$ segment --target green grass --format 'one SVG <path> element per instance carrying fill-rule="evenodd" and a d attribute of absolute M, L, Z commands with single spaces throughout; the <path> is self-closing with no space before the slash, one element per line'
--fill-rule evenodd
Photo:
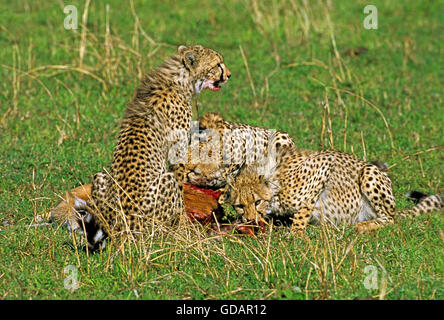
<path fill-rule="evenodd" d="M 219 93 L 203 92 L 197 99 L 199 113 L 216 110 L 227 119 L 288 131 L 299 148 L 317 149 L 333 147 L 370 160 L 379 159 L 387 162 L 399 208 L 411 205 L 401 197 L 406 191 L 414 189 L 432 193 L 442 192 L 444 185 L 442 178 L 444 154 L 443 111 L 444 47 L 442 1 L 372 2 L 378 9 L 378 30 L 363 29 L 365 1 L 339 1 L 330 5 L 323 1 L 252 1 L 187 2 L 181 5 L 173 1 L 134 1 L 134 12 L 127 1 L 111 1 L 107 16 L 105 2 L 92 2 L 89 7 L 87 23 L 76 31 L 63 29 L 65 15 L 60 1 L 22 1 L 0 3 L 0 138 L 0 299 L 342 299 L 365 298 L 404 299 L 443 299 L 444 252 L 443 247 L 444 220 L 441 212 L 398 223 L 368 235 L 356 235 L 352 229 L 337 230 L 309 227 L 307 239 L 294 237 L 285 229 L 275 229 L 255 238 L 239 236 L 209 237 L 200 228 L 154 241 L 149 251 L 129 247 L 117 255 L 108 249 L 91 257 L 77 247 L 64 229 L 25 227 L 50 211 L 64 191 L 90 181 L 93 174 L 109 166 L 123 111 L 142 75 L 173 53 L 177 45 L 199 43 L 213 48 L 222 53 L 233 77 Z M 78 269 L 79 288 L 73 291 L 63 288 L 68 264 Z M 374 266 L 377 271 L 377 289 L 365 289 L 366 266 Z M 357 56 L 347 55 L 348 48 L 366 47 L 369 51 Z M 84 1 L 74 1 L 81 22 L 85 6 Z M 78 51 L 83 47 L 85 51 L 82 60 Z"/>

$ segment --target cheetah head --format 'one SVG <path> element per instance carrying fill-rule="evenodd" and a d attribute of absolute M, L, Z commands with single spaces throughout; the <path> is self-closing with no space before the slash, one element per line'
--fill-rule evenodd
<path fill-rule="evenodd" d="M 209 163 L 187 164 L 185 166 L 186 174 L 185 181 L 191 184 L 203 187 L 220 187 L 224 185 L 224 180 L 221 172 L 222 172 L 220 163 L 214 162 Z"/>
<path fill-rule="evenodd" d="M 178 49 L 178 53 L 183 64 L 190 74 L 195 93 L 200 93 L 203 89 L 208 89 L 212 91 L 218 91 L 221 89 L 221 85 L 227 82 L 231 75 L 231 74 L 227 67 L 225 66 L 223 58 L 218 52 L 200 45 L 188 46 L 181 45 Z"/>
<path fill-rule="evenodd" d="M 253 221 L 257 223 L 270 213 L 273 194 L 273 190 L 270 181 L 265 176 L 256 174 L 256 172 L 247 170 L 243 172 L 232 181 L 229 181 L 222 196 L 224 196 L 223 200 L 231 204 L 238 215 L 240 215 L 244 222 L 249 222 Z"/>
<path fill-rule="evenodd" d="M 212 144 L 211 140 L 206 142 L 199 142 L 198 150 L 199 154 L 194 153 L 194 155 L 199 157 L 197 159 L 193 159 L 193 150 L 190 146 L 188 152 L 188 163 L 185 164 L 185 181 L 192 184 L 203 187 L 222 187 L 225 185 L 224 170 L 225 167 L 220 156 L 220 146 Z"/>

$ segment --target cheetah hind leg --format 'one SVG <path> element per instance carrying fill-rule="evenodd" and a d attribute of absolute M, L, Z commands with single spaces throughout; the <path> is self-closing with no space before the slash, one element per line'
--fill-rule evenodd
<path fill-rule="evenodd" d="M 439 195 L 428 195 L 415 191 L 407 193 L 406 196 L 415 202 L 415 206 L 409 209 L 399 211 L 395 210 L 395 202 L 392 192 L 390 179 L 384 172 L 380 172 L 380 175 L 377 174 L 378 169 L 370 168 L 365 168 L 362 178 L 361 189 L 375 211 L 377 216 L 374 220 L 361 222 L 356 225 L 357 232 L 368 232 L 379 228 L 388 223 L 393 223 L 395 218 L 416 217 L 424 213 L 429 213 L 435 210 L 439 210 L 443 207 L 444 203 L 442 199 Z"/>
<path fill-rule="evenodd" d="M 368 164 L 362 169 L 360 183 L 361 191 L 370 208 L 366 206 L 362 209 L 360 222 L 356 224 L 356 230 L 360 233 L 372 231 L 394 222 L 395 208 L 395 201 L 392 190 L 391 181 L 386 173 L 382 171 L 372 164 Z M 371 220 L 365 221 L 361 220 L 370 219 Z"/>

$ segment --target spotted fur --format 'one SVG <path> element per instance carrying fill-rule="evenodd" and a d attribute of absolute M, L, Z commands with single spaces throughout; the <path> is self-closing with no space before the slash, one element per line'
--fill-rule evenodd
<path fill-rule="evenodd" d="M 246 165 L 257 164 L 263 163 L 269 157 L 269 151 L 271 156 L 280 149 L 295 146 L 291 138 L 287 133 L 280 131 L 274 131 L 266 128 L 253 126 L 241 123 L 226 121 L 219 115 L 215 113 L 206 113 L 199 118 L 199 130 L 208 133 L 203 135 L 202 140 L 199 142 L 198 149 L 200 153 L 199 161 L 188 161 L 184 168 L 186 182 L 192 184 L 207 187 L 219 188 L 223 187 L 237 175 L 242 167 Z M 192 151 L 190 145 L 189 157 Z M 204 160 L 208 154 L 208 161 Z M 176 166 L 171 167 L 176 170 Z M 223 197 L 219 199 L 223 201 Z"/>
<path fill-rule="evenodd" d="M 184 210 L 182 190 L 183 175 L 183 166 L 178 166 L 176 175 L 167 169 L 168 150 L 176 143 L 183 140 L 187 143 L 192 117 L 191 98 L 205 89 L 218 91 L 231 75 L 219 53 L 211 49 L 197 45 L 195 46 L 180 46 L 177 53 L 145 77 L 136 92 L 133 101 L 128 105 L 122 122 L 117 144 L 114 150 L 111 170 L 98 173 L 93 177 L 91 197 L 86 211 L 94 216 L 94 220 L 100 227 L 88 235 L 88 244 L 91 249 L 97 248 L 101 241 L 108 236 L 116 238 L 126 235 L 133 237 L 145 233 L 151 225 L 171 225 L 178 221 Z"/>
<path fill-rule="evenodd" d="M 293 220 L 292 229 L 303 233 L 308 223 L 316 224 L 323 223 L 338 225 L 343 223 L 355 225 L 359 232 L 371 231 L 394 221 L 398 217 L 415 216 L 441 208 L 444 203 L 439 195 L 424 196 L 412 209 L 396 211 L 391 182 L 387 174 L 374 164 L 363 161 L 349 154 L 334 150 L 322 151 L 300 151 L 293 148 L 278 154 L 277 165 L 265 175 L 258 174 L 255 166 L 245 167 L 227 190 L 227 200 L 245 220 L 256 220 L 273 215 L 278 216 L 291 216 Z"/>

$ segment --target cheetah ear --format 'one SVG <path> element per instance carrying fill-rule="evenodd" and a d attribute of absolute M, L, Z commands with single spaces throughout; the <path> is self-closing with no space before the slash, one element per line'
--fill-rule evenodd
<path fill-rule="evenodd" d="M 190 69 L 190 67 L 193 67 L 195 63 L 195 57 L 194 53 L 190 50 L 190 48 L 184 45 L 182 45 L 178 47 L 178 52 L 181 57 L 182 57 L 182 61 L 184 64 L 186 68 Z"/>
<path fill-rule="evenodd" d="M 185 54 L 185 56 L 187 63 L 189 63 L 190 66 L 193 66 L 195 62 L 195 57 L 193 53 L 191 52 L 189 52 Z"/>
<path fill-rule="evenodd" d="M 182 55 L 187 48 L 188 47 L 184 45 L 180 45 L 178 48 L 178 53 Z"/>

